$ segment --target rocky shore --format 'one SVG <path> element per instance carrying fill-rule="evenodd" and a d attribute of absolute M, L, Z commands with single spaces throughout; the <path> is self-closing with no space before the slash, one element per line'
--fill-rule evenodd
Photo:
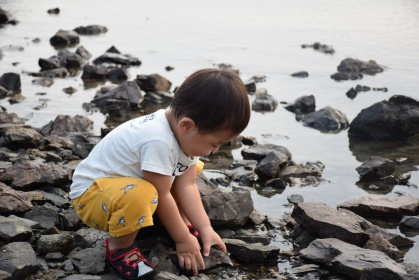
<path fill-rule="evenodd" d="M 202 173 L 197 181 L 203 203 L 213 226 L 223 238 L 229 253 L 225 255 L 214 249 L 205 260 L 206 267 L 197 277 L 179 269 L 173 242 L 156 217 L 154 226 L 141 230 L 135 243 L 141 251 L 155 266 L 156 272 L 152 279 L 415 279 L 419 279 L 419 264 L 404 263 L 403 256 L 414 245 L 408 234 L 418 235 L 419 231 L 419 198 L 403 195 L 392 197 L 370 195 L 347 201 L 334 208 L 318 202 L 305 202 L 303 197 L 297 195 L 288 197 L 290 212 L 279 221 L 255 209 L 250 190 L 256 187 L 265 192 L 280 190 L 297 185 L 317 185 L 327 180 L 323 176 L 324 165 L 321 161 L 299 164 L 293 161 L 292 152 L 285 147 L 272 144 L 260 144 L 252 137 L 241 136 L 223 146 L 220 153 L 202 159 L 208 167 L 219 170 L 224 176 L 209 179 Z M 76 166 L 113 127 L 126 120 L 167 106 L 175 93 L 171 82 L 161 74 L 141 75 L 130 81 L 127 68 L 142 64 L 138 58 L 122 53 L 113 46 L 96 59 L 80 43 L 79 37 L 106 33 L 108 28 L 99 25 L 79 26 L 73 30 L 58 30 L 50 40 L 51 45 L 58 49 L 58 53 L 38 60 L 40 71 L 21 74 L 34 76 L 33 84 L 49 87 L 56 78 L 68 78 L 75 68 L 82 72 L 80 78 L 85 82 L 112 81 L 114 85 L 100 88 L 91 102 L 82 105 L 87 109 L 97 109 L 108 116 L 109 127 L 99 136 L 92 135 L 92 120 L 84 116 L 58 115 L 54 120 L 39 127 L 31 127 L 15 113 L 0 107 L 0 280 L 13 279 L 75 279 L 119 279 L 117 275 L 105 265 L 104 241 L 108 234 L 84 226 L 70 205 L 68 194 L 72 174 Z M 399 141 L 414 142 L 419 140 L 419 101 L 408 96 L 397 95 L 363 109 L 351 123 L 344 113 L 329 106 L 316 110 L 315 96 L 302 96 L 284 108 L 293 113 L 301 124 L 324 132 L 335 133 L 347 130 L 352 149 L 362 163 L 356 170 L 359 175 L 359 185 L 366 189 L 386 191 L 398 184 L 416 187 L 410 181 L 410 172 L 415 171 L 419 161 L 416 155 L 407 156 L 397 151 L 391 159 L 361 149 L 371 141 Z M 338 81 L 362 79 L 363 75 L 376 75 L 387 69 L 372 60 L 366 62 L 351 58 L 343 60 L 331 78 Z M 257 86 L 265 77 L 255 77 L 245 82 L 249 95 L 253 95 L 252 110 L 260 112 L 274 111 L 280 103 L 265 89 Z M 0 73 L 0 98 L 13 102 L 21 102 L 19 96 L 21 92 L 20 73 Z M 402 235 L 370 221 L 378 218 L 382 221 L 391 221 L 403 231 Z M 19 24 L 10 14 L 0 8 L 0 24 Z M 302 45 L 331 55 L 336 51 L 326 45 L 316 43 L 312 45 Z M 348 98 L 355 98 L 358 93 L 372 88 L 360 86 L 347 92 Z M 287 240 L 293 249 L 285 251 L 274 244 L 280 240 Z M 241 146 L 241 159 L 232 159 L 231 150 Z M 292 268 L 280 271 L 277 264 L 288 261 Z M 309 73 L 292 73 L 295 78 L 307 78 Z M 227 64 L 221 64 L 216 67 L 240 71 Z M 77 46 L 75 53 L 68 50 L 69 46 Z M 65 88 L 69 92 L 74 92 L 75 88 Z M 50 11 L 59 14 L 59 8 Z"/>

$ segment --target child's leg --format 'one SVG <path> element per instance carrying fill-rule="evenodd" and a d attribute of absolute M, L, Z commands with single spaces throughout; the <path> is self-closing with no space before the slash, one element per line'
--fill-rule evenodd
<path fill-rule="evenodd" d="M 92 227 L 109 232 L 110 237 L 106 242 L 107 260 L 114 267 L 126 278 L 128 274 L 138 276 L 153 272 L 152 265 L 139 253 L 138 249 L 133 246 L 133 242 L 139 230 L 143 227 L 153 225 L 153 221 L 152 216 L 157 207 L 158 201 L 158 193 L 154 186 L 145 180 L 138 178 L 103 178 L 98 180 L 80 197 L 74 200 L 73 203 L 76 211 L 85 223 Z M 126 265 L 127 258 L 137 264 L 133 266 Z"/>

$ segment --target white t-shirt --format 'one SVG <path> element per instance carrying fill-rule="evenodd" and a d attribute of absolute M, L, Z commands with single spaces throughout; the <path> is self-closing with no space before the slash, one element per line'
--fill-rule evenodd
<path fill-rule="evenodd" d="M 76 169 L 72 179 L 73 181 L 69 195 L 71 199 L 75 199 L 84 193 L 93 183 L 97 179 L 107 177 L 135 177 L 143 178 L 143 170 L 153 172 L 172 177 L 172 184 L 176 176 L 182 175 L 189 167 L 198 161 L 198 157 L 190 158 L 183 153 L 171 129 L 165 114 L 165 110 L 161 109 L 149 115 L 144 116 L 125 122 L 113 130 L 100 141 L 90 153 L 88 157 L 81 162 Z"/>

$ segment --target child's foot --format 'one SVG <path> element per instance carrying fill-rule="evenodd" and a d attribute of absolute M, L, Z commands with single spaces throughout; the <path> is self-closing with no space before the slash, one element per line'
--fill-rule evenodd
<path fill-rule="evenodd" d="M 106 251 L 106 259 L 109 264 L 125 279 L 143 279 L 152 276 L 153 272 L 153 265 L 146 260 L 139 251 L 134 245 L 124 249 L 109 251 L 109 239 L 106 239 L 105 243 Z"/>
<path fill-rule="evenodd" d="M 188 228 L 190 233 L 191 234 L 196 237 L 200 236 L 199 235 L 198 231 L 196 231 L 192 225 L 187 225 Z"/>

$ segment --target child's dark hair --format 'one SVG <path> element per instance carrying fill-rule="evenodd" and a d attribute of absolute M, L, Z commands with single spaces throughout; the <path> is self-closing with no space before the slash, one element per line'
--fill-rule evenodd
<path fill-rule="evenodd" d="M 238 135 L 245 129 L 249 122 L 251 110 L 247 91 L 243 83 L 237 74 L 231 70 L 203 69 L 194 73 L 187 78 L 176 91 L 174 98 L 171 104 L 171 109 L 177 121 L 183 117 L 189 117 L 194 121 L 198 128 L 198 133 L 210 133 L 219 130 L 226 130 Z"/>

